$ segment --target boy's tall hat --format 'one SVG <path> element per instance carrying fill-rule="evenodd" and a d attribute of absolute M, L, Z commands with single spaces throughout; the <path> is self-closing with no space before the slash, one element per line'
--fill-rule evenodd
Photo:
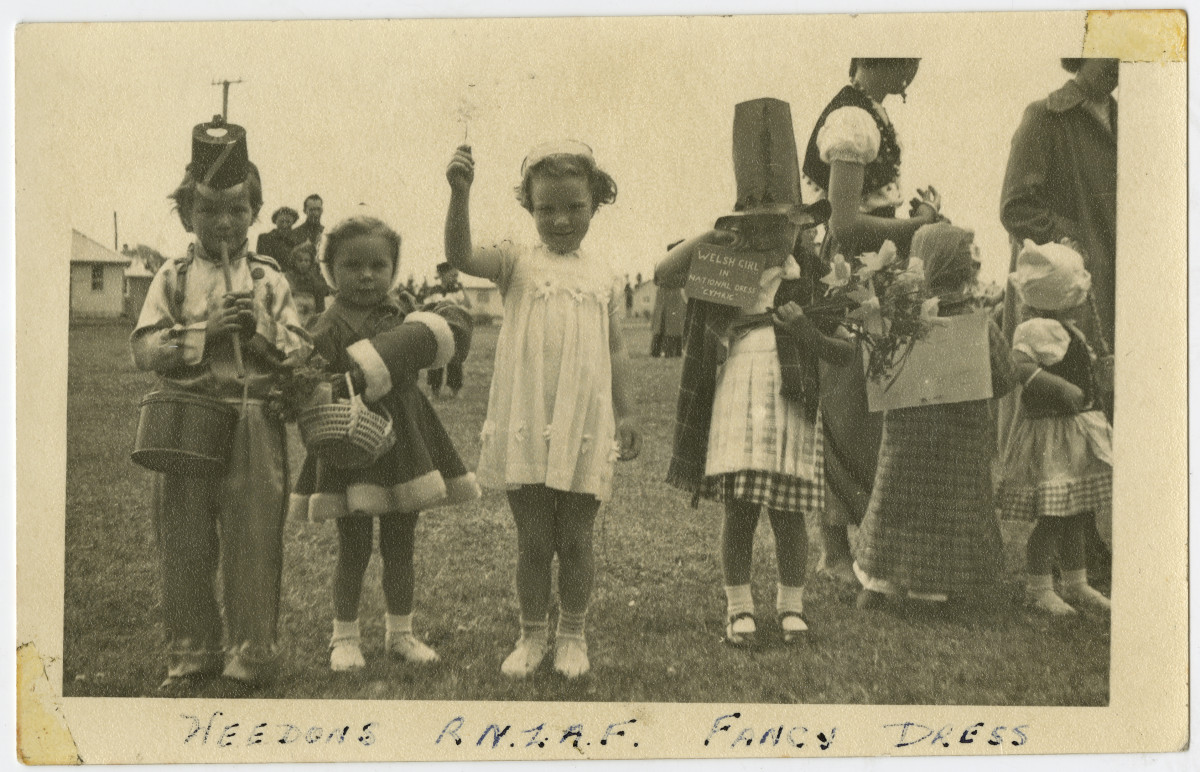
<path fill-rule="evenodd" d="M 224 190 L 245 182 L 250 169 L 246 132 L 242 126 L 226 123 L 222 115 L 215 115 L 212 121 L 195 125 L 192 135 L 192 156 L 189 169 L 193 177 L 203 184 L 215 189 Z"/>
<path fill-rule="evenodd" d="M 737 194 L 733 215 L 721 218 L 721 222 L 732 223 L 736 217 L 785 216 L 794 223 L 807 226 L 821 223 L 829 218 L 829 203 L 823 200 L 807 206 L 802 203 L 800 170 L 789 103 L 773 98 L 761 98 L 740 103 L 735 106 L 732 148 Z"/>

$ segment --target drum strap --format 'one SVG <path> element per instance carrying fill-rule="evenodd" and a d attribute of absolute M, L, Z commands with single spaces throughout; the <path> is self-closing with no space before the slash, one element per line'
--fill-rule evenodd
<path fill-rule="evenodd" d="M 170 312 L 174 320 L 180 321 L 186 293 L 187 273 L 192 261 L 192 255 L 189 249 L 189 254 L 177 260 L 176 279 L 170 301 Z"/>

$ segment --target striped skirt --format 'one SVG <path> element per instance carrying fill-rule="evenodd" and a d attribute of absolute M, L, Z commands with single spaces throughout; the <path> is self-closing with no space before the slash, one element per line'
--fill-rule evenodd
<path fill-rule="evenodd" d="M 820 511 L 824 508 L 823 436 L 819 417 L 814 421 L 805 416 L 802 404 L 780 396 L 782 382 L 773 328 L 764 327 L 751 331 L 734 342 L 717 384 L 701 496 L 718 501 L 741 500 L 763 505 L 776 510 L 797 512 Z"/>

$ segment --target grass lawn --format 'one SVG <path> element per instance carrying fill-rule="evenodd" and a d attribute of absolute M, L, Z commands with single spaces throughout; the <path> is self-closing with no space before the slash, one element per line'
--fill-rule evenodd
<path fill-rule="evenodd" d="M 524 683 L 507 680 L 498 670 L 517 635 L 515 530 L 502 492 L 490 491 L 477 503 L 427 512 L 418 527 L 416 630 L 443 656 L 440 665 L 420 670 L 384 656 L 379 556 L 372 557 L 361 612 L 367 668 L 355 675 L 332 674 L 327 667 L 336 540 L 333 524 L 287 523 L 280 629 L 283 668 L 278 682 L 254 696 L 297 698 L 1011 705 L 1107 705 L 1110 637 L 1107 621 L 1051 622 L 1022 610 L 1018 579 L 1027 527 L 1005 523 L 1009 573 L 1000 592 L 964 619 L 908 618 L 884 611 L 859 612 L 851 594 L 813 576 L 806 591 L 806 617 L 813 629 L 810 643 L 793 649 L 780 646 L 774 622 L 774 555 L 769 526 L 763 517 L 757 537 L 753 578 L 764 645 L 751 652 L 722 645 L 724 603 L 717 550 L 722 510 L 711 502 L 690 509 L 689 496 L 665 485 L 681 359 L 650 359 L 646 323 L 630 321 L 625 332 L 633 353 L 634 393 L 647 444 L 639 460 L 618 466 L 614 496 L 596 523 L 597 581 L 588 621 L 592 675 L 570 684 L 547 668 Z M 127 347 L 127 325 L 77 326 L 70 334 L 64 632 L 65 696 L 151 696 L 164 674 L 155 549 L 149 509 L 151 474 L 129 461 L 140 397 L 152 388 L 153 376 L 133 370 Z M 435 405 L 469 466 L 477 457 L 497 328 L 480 328 L 466 367 L 466 385 L 458 400 Z M 304 450 L 291 430 L 292 471 L 297 471 Z M 818 557 L 815 541 L 810 551 L 810 570 Z"/>

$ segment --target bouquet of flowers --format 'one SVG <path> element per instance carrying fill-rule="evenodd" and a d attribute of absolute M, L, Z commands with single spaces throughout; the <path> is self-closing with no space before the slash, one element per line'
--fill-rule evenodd
<path fill-rule="evenodd" d="M 268 399 L 268 407 L 284 422 L 295 422 L 304 408 L 316 404 L 332 402 L 331 372 L 329 364 L 320 354 L 314 352 L 304 363 L 294 368 L 282 370 L 276 375 L 275 382 Z"/>
<path fill-rule="evenodd" d="M 866 375 L 874 381 L 894 380 L 915 343 L 928 335 L 938 315 L 938 299 L 930 296 L 926 288 L 923 263 L 919 258 L 911 258 L 906 265 L 900 266 L 894 242 L 884 241 L 878 252 L 864 254 L 848 259 L 839 254 L 834 257 L 830 273 L 820 280 L 826 287 L 824 298 L 805 310 L 806 315 L 827 316 L 843 309 L 842 324 L 863 343 L 868 353 Z"/>

